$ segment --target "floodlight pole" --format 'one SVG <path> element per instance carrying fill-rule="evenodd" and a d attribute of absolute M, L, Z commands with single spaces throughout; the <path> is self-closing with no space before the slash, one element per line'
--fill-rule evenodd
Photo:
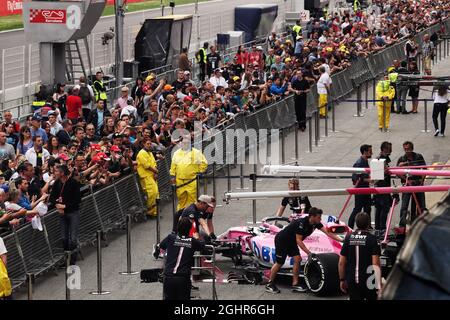
<path fill-rule="evenodd" d="M 116 38 L 115 47 L 115 69 L 116 87 L 121 86 L 123 81 L 123 71 L 124 73 L 123 64 L 123 46 L 124 20 L 125 12 L 123 0 L 115 0 L 115 34 L 116 32 L 115 40 Z"/>

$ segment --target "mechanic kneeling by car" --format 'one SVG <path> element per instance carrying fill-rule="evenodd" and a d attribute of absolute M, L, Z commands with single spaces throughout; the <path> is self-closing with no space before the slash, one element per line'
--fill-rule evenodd
<path fill-rule="evenodd" d="M 301 257 L 299 247 L 308 255 L 308 259 L 310 259 L 314 256 L 305 245 L 303 241 L 314 232 L 315 229 L 319 229 L 329 237 L 337 241 L 342 242 L 342 239 L 336 235 L 328 232 L 321 222 L 322 210 L 314 207 L 309 210 L 308 216 L 298 219 L 293 221 L 279 232 L 275 237 L 275 245 L 276 261 L 271 270 L 269 283 L 266 286 L 266 291 L 270 293 L 280 293 L 280 291 L 274 283 L 277 274 L 285 262 L 287 256 L 294 258 L 294 263 L 292 272 L 293 274 L 292 291 L 297 292 L 305 292 L 307 288 L 303 288 L 299 283 L 299 270 L 301 261 Z"/>
<path fill-rule="evenodd" d="M 189 236 L 191 230 L 192 224 L 191 220 L 187 217 L 181 217 L 178 223 L 177 230 L 177 234 L 172 233 L 163 240 L 160 244 L 160 248 L 166 251 L 167 256 L 164 267 L 164 280 L 163 282 L 164 300 L 190 300 L 191 294 L 191 283 L 190 279 L 192 266 L 194 261 L 193 257 L 195 252 L 203 250 L 204 246 L 203 242 Z"/>
<path fill-rule="evenodd" d="M 380 288 L 381 280 L 381 274 L 380 257 L 381 251 L 375 235 L 371 234 L 368 230 L 370 223 L 370 218 L 368 214 L 362 212 L 357 214 L 355 219 L 357 228 L 354 232 L 346 236 L 341 251 L 339 262 L 339 267 L 340 287 L 344 294 L 348 292 L 350 300 L 376 300 L 377 296 L 377 292 Z"/>

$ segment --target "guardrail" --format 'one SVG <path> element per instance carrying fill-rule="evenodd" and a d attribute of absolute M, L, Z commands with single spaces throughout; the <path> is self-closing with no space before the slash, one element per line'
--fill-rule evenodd
<path fill-rule="evenodd" d="M 8 270 L 9 276 L 15 289 L 25 284 L 28 274 L 32 274 L 36 278 L 63 265 L 66 254 L 62 248 L 59 215 L 54 209 L 41 218 L 43 231 L 33 229 L 30 223 L 25 224 L 3 238 L 8 252 Z M 97 191 L 89 189 L 87 195 L 83 197 L 80 209 L 80 218 L 79 239 L 81 248 L 96 241 L 96 234 L 100 230 L 105 234 L 114 230 L 124 230 L 126 226 L 126 216 L 131 213 L 136 219 L 145 212 L 144 205 L 136 175 L 132 173 Z"/>

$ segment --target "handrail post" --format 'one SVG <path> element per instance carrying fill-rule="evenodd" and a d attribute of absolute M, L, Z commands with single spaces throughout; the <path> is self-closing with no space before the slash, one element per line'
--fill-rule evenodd
<path fill-rule="evenodd" d="M 126 247 L 127 271 L 123 272 L 120 272 L 121 275 L 135 275 L 139 272 L 135 272 L 131 270 L 131 223 L 132 219 L 130 214 L 127 214 L 126 217 Z M 159 212 L 157 212 L 157 239 L 159 236 L 159 221 L 158 223 L 159 217 Z M 157 203 L 158 203 L 159 198 L 158 200 L 157 198 Z M 159 207 L 158 204 L 157 204 L 157 208 Z M 159 209 L 156 210 L 159 211 Z M 156 242 L 159 243 L 159 241 Z"/>
<path fill-rule="evenodd" d="M 34 274 L 30 273 L 28 273 L 26 274 L 27 284 L 27 290 L 28 300 L 33 300 L 33 296 L 34 290 L 33 286 L 34 284 Z"/>
<path fill-rule="evenodd" d="M 376 77 L 374 77 L 372 83 L 372 98 L 374 102 L 373 102 L 376 107 L 376 101 L 375 103 L 376 97 Z"/>
<path fill-rule="evenodd" d="M 249 188 L 245 187 L 244 176 L 244 164 L 242 163 L 240 163 L 239 166 L 240 173 L 239 174 L 240 183 L 240 187 L 236 188 L 236 190 L 249 190 L 247 189 Z"/>
<path fill-rule="evenodd" d="M 280 129 L 281 141 L 281 160 L 282 164 L 285 164 L 285 138 L 284 129 L 282 128 Z"/>
<path fill-rule="evenodd" d="M 367 109 L 369 108 L 368 104 L 369 96 L 368 98 L 369 94 L 368 96 L 369 87 L 369 83 L 367 80 L 365 83 L 365 108 Z"/>
<path fill-rule="evenodd" d="M 195 196 L 196 200 L 200 195 L 200 180 L 201 182 L 200 178 L 201 174 L 199 172 L 196 176 L 196 198 Z"/>
<path fill-rule="evenodd" d="M 216 178 L 215 180 L 216 172 L 216 162 L 213 162 L 212 167 L 212 184 L 213 192 L 213 196 L 215 199 L 217 194 L 216 185 Z"/>
<path fill-rule="evenodd" d="M 95 295 L 106 295 L 111 293 L 108 291 L 103 291 L 102 288 L 102 249 L 101 245 L 102 235 L 102 230 L 98 230 L 97 233 L 97 288 L 98 286 L 97 291 L 90 292 L 90 294 Z"/>
<path fill-rule="evenodd" d="M 231 192 L 231 170 L 230 166 L 232 165 L 228 164 L 227 165 L 227 191 L 230 192 Z"/>
<path fill-rule="evenodd" d="M 297 161 L 299 160 L 299 135 L 298 122 L 296 122 L 294 126 L 295 129 L 294 134 L 294 139 L 295 147 L 294 145 L 295 158 L 290 158 Z"/>
<path fill-rule="evenodd" d="M 332 132 L 335 133 L 337 132 L 335 126 L 335 105 L 333 100 L 331 99 L 330 99 L 332 115 Z"/>
<path fill-rule="evenodd" d="M 66 261 L 65 269 L 66 267 L 65 274 L 65 299 L 67 300 L 71 300 L 71 291 L 68 283 L 69 277 L 69 269 L 71 265 L 71 251 L 65 251 L 66 260 L 65 263 Z"/>
<path fill-rule="evenodd" d="M 176 203 L 176 184 L 172 184 L 171 186 L 172 190 L 172 206 L 173 216 L 175 216 L 177 210 L 175 209 L 177 208 Z"/>
<path fill-rule="evenodd" d="M 317 147 L 319 146 L 320 134 L 320 117 L 319 112 L 316 112 L 315 115 L 315 146 Z"/>
<path fill-rule="evenodd" d="M 361 86 L 359 83 L 357 86 L 357 100 L 356 107 L 357 105 L 356 115 L 355 113 L 354 117 L 363 117 L 364 115 L 361 111 L 361 99 L 362 97 Z"/>
<path fill-rule="evenodd" d="M 313 152 L 312 147 L 312 135 L 313 137 L 312 128 L 312 117 L 309 117 L 307 121 L 308 121 L 308 153 L 312 153 Z"/>
<path fill-rule="evenodd" d="M 424 128 L 421 132 L 427 133 L 431 131 L 428 128 L 428 105 L 428 100 L 426 99 L 424 99 Z"/>
<path fill-rule="evenodd" d="M 204 190 L 203 194 L 208 194 L 208 176 L 206 170 L 203 175 L 203 190 Z"/>

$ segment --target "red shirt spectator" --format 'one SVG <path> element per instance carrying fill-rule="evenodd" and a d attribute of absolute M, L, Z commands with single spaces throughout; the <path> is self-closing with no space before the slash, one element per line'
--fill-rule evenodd
<path fill-rule="evenodd" d="M 244 68 L 246 67 L 248 63 L 248 59 L 249 55 L 248 52 L 246 52 L 245 48 L 242 48 L 240 52 L 236 53 L 237 61 L 237 63 L 244 66 Z"/>
<path fill-rule="evenodd" d="M 260 51 L 255 46 L 251 49 L 254 50 L 249 54 L 248 63 L 251 64 L 256 67 L 260 68 L 262 64 L 262 55 Z"/>
<path fill-rule="evenodd" d="M 79 89 L 75 86 L 72 93 L 68 96 L 66 101 L 67 113 L 67 118 L 73 121 L 78 119 L 82 117 L 82 101 L 78 94 Z"/>

